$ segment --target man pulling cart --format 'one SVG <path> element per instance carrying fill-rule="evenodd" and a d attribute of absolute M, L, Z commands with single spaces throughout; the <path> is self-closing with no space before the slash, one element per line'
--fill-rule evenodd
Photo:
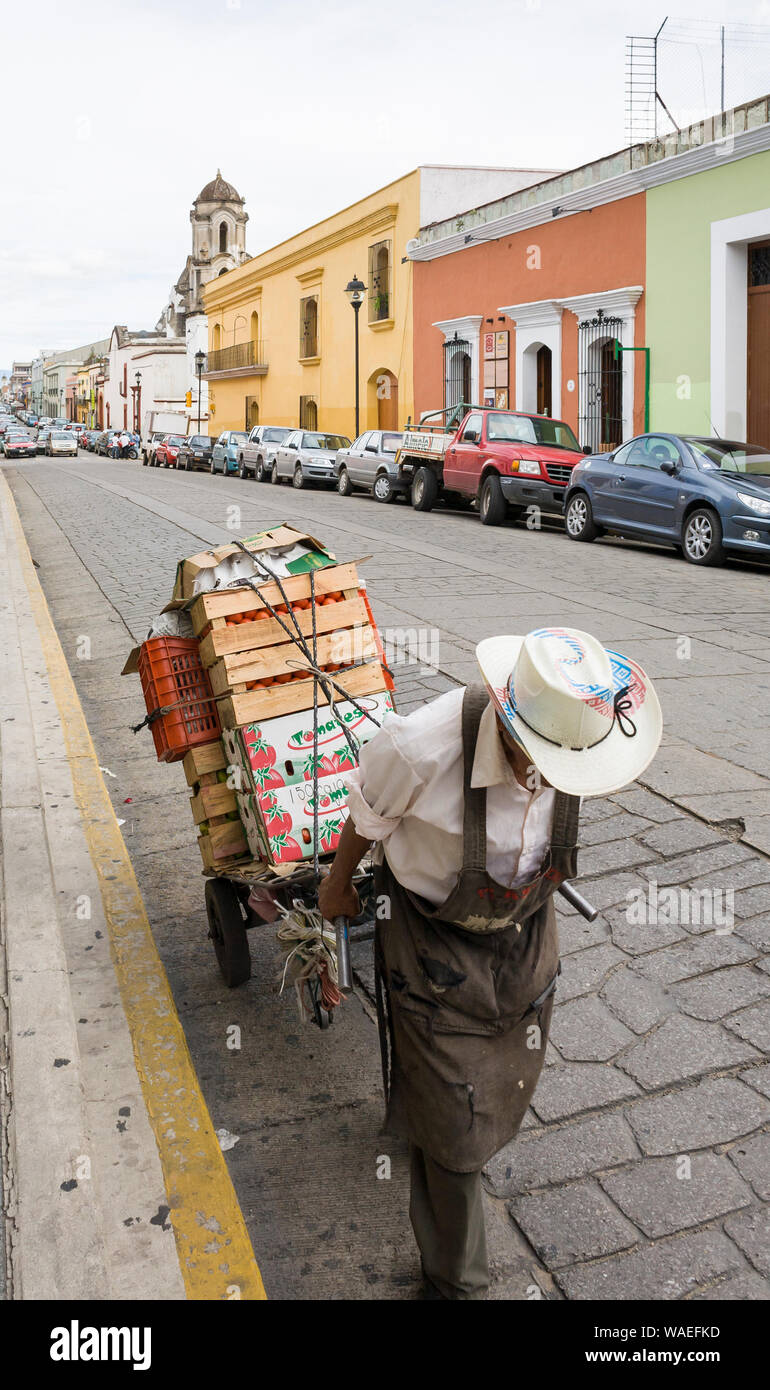
<path fill-rule="evenodd" d="M 330 872 L 320 885 L 319 906 L 326 919 L 357 916 L 359 904 L 352 877 L 364 853 L 376 842 L 378 1003 L 387 1105 L 386 1127 L 409 1138 L 411 1171 L 410 1215 L 420 1253 L 428 1298 L 479 1299 L 487 1294 L 489 1275 L 482 1204 L 481 1169 L 518 1131 L 542 1070 L 559 968 L 553 892 L 576 873 L 580 797 L 610 794 L 636 779 L 653 758 L 663 733 L 660 706 L 649 679 L 638 665 L 576 629 L 546 628 L 522 637 L 495 637 L 478 644 L 477 655 L 483 683 L 449 692 L 405 719 L 392 714 L 364 749 L 349 782 L 349 813 Z"/>

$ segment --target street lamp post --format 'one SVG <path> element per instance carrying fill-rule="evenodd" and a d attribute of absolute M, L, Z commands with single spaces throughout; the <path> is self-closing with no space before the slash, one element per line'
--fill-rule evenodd
<path fill-rule="evenodd" d="M 355 275 L 346 287 L 345 292 L 354 310 L 355 322 L 355 438 L 359 436 L 360 432 L 359 423 L 359 312 L 366 290 L 365 284 Z"/>
<path fill-rule="evenodd" d="M 141 388 L 142 374 L 139 369 L 135 374 L 135 380 L 136 384 L 135 389 L 134 410 L 135 408 L 135 431 L 141 435 Z"/>
<path fill-rule="evenodd" d="M 198 350 L 195 355 L 195 366 L 198 384 L 198 418 L 197 425 L 199 434 L 201 427 L 201 381 L 203 368 L 205 360 L 205 354 L 202 350 Z"/>

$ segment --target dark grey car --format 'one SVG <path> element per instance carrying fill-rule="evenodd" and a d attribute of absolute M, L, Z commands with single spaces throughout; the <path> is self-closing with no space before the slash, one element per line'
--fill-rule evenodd
<path fill-rule="evenodd" d="M 301 488 L 312 482 L 336 483 L 336 457 L 338 451 L 350 446 L 350 440 L 344 436 L 312 431 L 294 430 L 277 450 L 271 473 L 271 481 L 276 483 L 289 478 L 295 488 Z"/>
<path fill-rule="evenodd" d="M 372 493 L 377 501 L 387 503 L 395 501 L 397 496 L 408 493 L 408 485 L 396 466 L 396 455 L 403 442 L 403 433 L 392 431 L 372 430 L 360 435 L 348 449 L 339 449 L 336 459 L 337 491 L 343 496 L 351 495 L 355 489 L 364 489 Z"/>

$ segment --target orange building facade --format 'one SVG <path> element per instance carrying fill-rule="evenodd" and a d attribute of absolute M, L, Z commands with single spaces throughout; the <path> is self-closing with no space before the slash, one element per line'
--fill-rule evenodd
<path fill-rule="evenodd" d="M 616 196 L 628 188 L 628 172 L 612 200 L 606 200 L 607 183 L 593 208 L 576 208 L 581 195 L 590 200 L 590 186 L 581 191 L 573 173 L 566 188 L 564 175 L 440 225 L 422 229 L 419 240 L 407 248 L 414 265 L 414 376 L 416 416 L 464 401 L 545 414 L 568 421 L 581 443 L 608 450 L 645 428 L 645 353 L 637 350 L 645 345 L 645 193 Z"/>

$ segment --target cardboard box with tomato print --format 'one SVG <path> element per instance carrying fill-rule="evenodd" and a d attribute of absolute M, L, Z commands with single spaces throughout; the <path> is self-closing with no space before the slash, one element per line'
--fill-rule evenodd
<path fill-rule="evenodd" d="M 254 794 L 239 794 L 237 798 L 241 819 L 251 852 L 255 858 L 266 858 L 272 865 L 312 858 L 314 813 L 313 780 L 279 787 Z M 335 852 L 348 812 L 348 788 L 345 776 L 332 774 L 322 777 L 318 784 L 318 822 L 319 854 L 329 854 Z"/>
<path fill-rule="evenodd" d="M 240 771 L 242 793 L 255 793 L 312 780 L 315 766 L 321 778 L 350 769 L 356 764 L 342 726 L 348 729 L 360 745 L 373 737 L 387 712 L 393 709 L 392 697 L 387 691 L 358 698 L 359 709 L 350 701 L 338 703 L 339 720 L 333 716 L 328 706 L 318 707 L 318 743 L 315 749 L 312 709 L 224 731 L 223 736 L 229 765 Z"/>

